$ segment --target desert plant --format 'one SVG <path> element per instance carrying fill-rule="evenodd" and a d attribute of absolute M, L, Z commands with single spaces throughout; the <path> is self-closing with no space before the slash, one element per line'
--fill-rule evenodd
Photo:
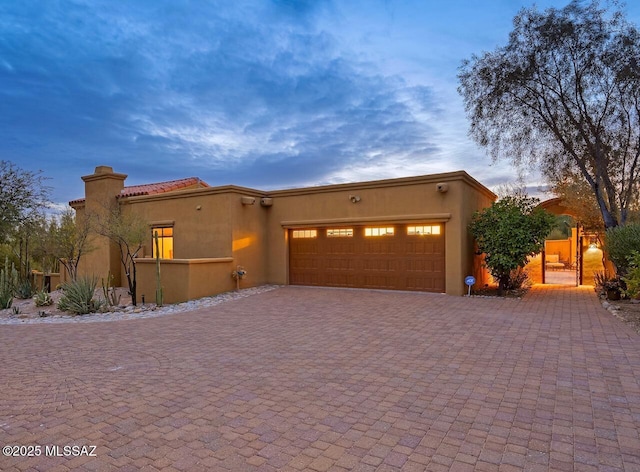
<path fill-rule="evenodd" d="M 23 299 L 28 299 L 32 297 L 34 293 L 34 287 L 30 279 L 23 279 L 17 283 L 14 292 L 16 298 Z"/>
<path fill-rule="evenodd" d="M 50 294 L 45 290 L 47 289 L 42 289 L 44 290 L 37 291 L 34 296 L 33 298 L 36 306 L 40 307 L 45 306 L 49 306 L 53 304 L 53 299 Z"/>
<path fill-rule="evenodd" d="M 102 290 L 105 303 L 109 306 L 118 306 L 120 303 L 121 295 L 118 294 L 116 288 L 111 285 L 113 280 L 113 276 L 110 272 L 107 277 L 106 285 L 104 279 L 101 279 L 102 285 Z"/>
<path fill-rule="evenodd" d="M 157 230 L 154 234 L 155 249 L 156 259 L 156 306 L 163 306 L 163 288 L 161 284 L 160 259 L 159 242 L 159 238 Z"/>
<path fill-rule="evenodd" d="M 63 294 L 58 303 L 58 308 L 64 311 L 70 312 L 79 315 L 86 314 L 98 311 L 102 307 L 102 302 L 94 299 L 94 294 L 97 283 L 97 277 L 78 277 L 75 281 L 71 281 L 62 285 Z"/>
<path fill-rule="evenodd" d="M 8 258 L 5 258 L 4 269 L 0 270 L 0 309 L 6 309 L 11 307 L 13 301 L 14 291 L 18 281 L 18 275 L 13 262 L 10 267 Z"/>

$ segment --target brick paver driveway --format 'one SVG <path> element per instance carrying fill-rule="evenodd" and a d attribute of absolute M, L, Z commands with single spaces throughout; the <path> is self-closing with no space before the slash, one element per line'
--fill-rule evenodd
<path fill-rule="evenodd" d="M 132 321 L 16 326 L 0 325 L 0 430 L 2 446 L 41 446 L 39 458 L 0 457 L 0 470 L 230 470 L 234 471 L 453 470 L 640 470 L 640 336 L 600 307 L 591 288 L 553 289 L 537 286 L 521 301 L 424 294 L 286 287 L 192 313 Z M 96 446 L 95 457 L 69 457 L 92 448 L 62 449 L 72 446 Z"/>

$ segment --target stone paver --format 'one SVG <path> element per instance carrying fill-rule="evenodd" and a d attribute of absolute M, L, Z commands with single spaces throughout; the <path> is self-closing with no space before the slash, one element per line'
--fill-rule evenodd
<path fill-rule="evenodd" d="M 453 297 L 431 294 L 286 287 L 190 313 L 157 318 L 114 322 L 0 326 L 0 441 L 3 446 L 41 446 L 39 457 L 0 457 L 0 470 L 169 470 L 294 471 L 547 470 L 574 471 L 640 470 L 640 336 L 602 308 L 591 288 L 557 288 L 537 286 L 523 300 Z M 65 457 L 64 446 L 96 446 L 95 457 Z"/>

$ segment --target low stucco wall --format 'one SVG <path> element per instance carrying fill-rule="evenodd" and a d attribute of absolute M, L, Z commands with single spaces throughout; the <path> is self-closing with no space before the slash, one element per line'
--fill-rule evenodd
<path fill-rule="evenodd" d="M 534 256 L 531 256 L 528 260 L 528 262 L 525 267 L 525 271 L 528 275 L 530 282 L 534 284 L 539 284 L 543 283 L 543 272 L 542 257 L 542 253 L 539 253 Z"/>
<path fill-rule="evenodd" d="M 167 304 L 176 303 L 218 294 L 236 289 L 236 282 L 231 276 L 232 271 L 236 268 L 233 257 L 221 258 L 185 259 L 161 260 L 161 284 L 163 288 L 163 301 Z M 145 302 L 155 302 L 156 284 L 156 260 L 151 258 L 137 260 L 137 290 L 139 301 L 144 294 Z M 240 283 L 242 287 L 251 286 L 250 273 L 249 276 Z"/>
<path fill-rule="evenodd" d="M 37 271 L 32 271 L 33 282 L 36 290 L 43 290 L 45 287 L 45 280 L 49 281 L 49 291 L 55 290 L 65 280 L 61 279 L 61 273 L 55 273 L 45 274 L 41 272 Z M 66 273 L 62 274 L 65 275 Z"/>

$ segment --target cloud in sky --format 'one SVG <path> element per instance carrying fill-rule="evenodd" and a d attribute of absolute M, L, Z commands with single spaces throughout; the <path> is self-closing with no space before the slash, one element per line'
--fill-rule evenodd
<path fill-rule="evenodd" d="M 197 175 L 213 185 L 231 183 L 267 189 L 402 176 L 465 169 L 484 183 L 511 177 L 507 162 L 482 175 L 490 160 L 466 138 L 467 125 L 455 89 L 455 71 L 461 60 L 471 53 L 496 46 L 485 42 L 473 51 L 471 42 L 488 35 L 483 27 L 464 33 L 475 13 L 469 8 L 476 3 L 456 0 L 444 7 L 425 6 L 431 2 L 348 2 L 279 0 L 231 2 L 179 1 L 146 1 L 114 2 L 89 0 L 36 2 L 27 0 L 0 4 L 0 159 L 10 160 L 27 169 L 40 169 L 52 179 L 55 200 L 66 201 L 83 195 L 81 176 L 92 172 L 95 165 L 112 165 L 116 171 L 130 174 L 128 185 Z M 486 18 L 502 17 L 506 32 L 517 7 L 484 14 Z M 451 21 L 451 29 L 442 26 L 444 21 Z"/>

